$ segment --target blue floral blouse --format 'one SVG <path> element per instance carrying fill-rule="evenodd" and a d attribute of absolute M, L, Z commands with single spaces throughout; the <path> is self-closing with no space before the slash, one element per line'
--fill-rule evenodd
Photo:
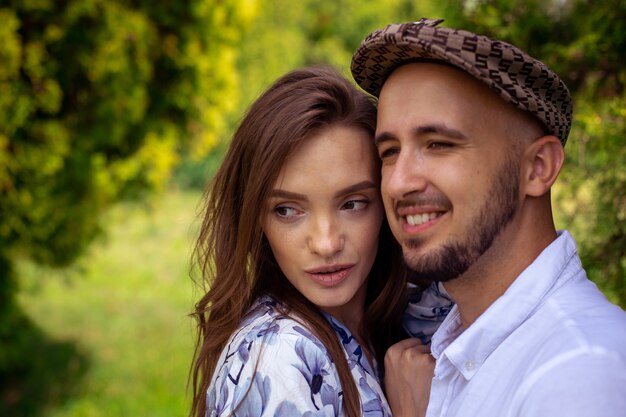
<path fill-rule="evenodd" d="M 341 387 L 337 370 L 325 346 L 305 327 L 294 319 L 281 315 L 276 309 L 278 302 L 268 295 L 259 299 L 244 318 L 238 330 L 231 337 L 222 353 L 207 392 L 207 417 L 245 416 L 250 417 L 311 416 L 309 417 L 343 416 Z M 359 392 L 363 417 L 391 416 L 390 408 L 383 394 L 381 376 L 376 363 L 371 364 L 358 343 L 345 326 L 330 315 L 325 315 L 335 330 L 344 347 L 347 360 Z M 423 325 L 413 323 L 412 331 L 427 342 L 444 317 L 441 307 L 450 303 L 448 298 L 440 294 L 437 286 L 433 285 L 417 300 L 412 294 L 412 301 L 424 308 L 425 315 L 421 318 Z M 413 311 L 412 318 L 420 314 Z"/>

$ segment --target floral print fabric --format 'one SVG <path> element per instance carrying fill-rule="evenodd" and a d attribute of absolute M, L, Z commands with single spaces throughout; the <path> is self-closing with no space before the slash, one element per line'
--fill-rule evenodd
<path fill-rule="evenodd" d="M 419 338 L 424 345 L 430 345 L 432 336 L 446 317 L 454 305 L 454 303 L 440 282 L 435 282 L 424 291 L 412 284 L 408 284 L 409 296 L 409 302 L 404 314 L 403 322 L 403 326 L 406 332 L 412 337 Z"/>
<path fill-rule="evenodd" d="M 330 417 L 343 415 L 342 404 L 343 399 L 338 373 L 328 351 L 314 335 L 296 320 L 282 315 L 276 310 L 278 302 L 267 295 L 258 300 L 242 322 L 240 328 L 230 339 L 222 353 L 207 392 L 207 417 L 243 416 L 247 417 L 284 416 Z M 358 343 L 346 327 L 330 315 L 326 315 L 342 343 L 348 363 L 360 394 L 360 400 L 363 417 L 391 417 L 391 411 L 382 391 L 380 377 L 376 363 L 371 364 Z M 429 297 L 430 302 L 437 298 Z"/>

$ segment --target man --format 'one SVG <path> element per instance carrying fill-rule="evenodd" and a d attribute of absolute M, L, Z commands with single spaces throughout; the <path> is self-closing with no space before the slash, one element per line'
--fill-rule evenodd
<path fill-rule="evenodd" d="M 565 84 L 550 69 L 514 46 L 465 31 L 439 27 L 440 20 L 423 19 L 414 23 L 390 25 L 367 36 L 353 57 L 352 72 L 357 84 L 380 99 L 376 142 L 382 162 L 382 194 L 391 229 L 402 246 L 406 263 L 422 277 L 441 282 L 456 304 L 432 339 L 431 352 L 436 361 L 426 416 L 626 416 L 626 312 L 608 301 L 588 279 L 577 256 L 575 242 L 568 232 L 555 230 L 551 209 L 550 190 L 564 162 L 564 148 L 572 121 L 572 102 Z M 396 351 L 388 372 L 405 373 L 410 364 L 400 362 L 410 356 Z"/>

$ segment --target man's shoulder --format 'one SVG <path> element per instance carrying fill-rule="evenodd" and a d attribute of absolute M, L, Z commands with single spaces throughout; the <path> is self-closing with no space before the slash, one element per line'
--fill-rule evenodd
<path fill-rule="evenodd" d="M 546 300 L 538 312 L 527 322 L 526 335 L 534 340 L 533 346 L 525 346 L 528 350 L 523 368 L 518 375 L 521 382 L 516 392 L 514 404 L 522 411 L 519 415 L 551 415 L 557 410 L 565 415 L 591 415 L 618 416 L 626 405 L 623 394 L 623 387 L 626 380 L 626 312 L 608 300 L 594 287 L 580 290 L 564 291 Z"/>
<path fill-rule="evenodd" d="M 552 346 L 558 350 L 586 348 L 597 348 L 608 349 L 626 357 L 626 313 L 623 309 L 609 301 L 590 280 L 584 280 L 562 287 L 547 297 L 530 319 L 528 325 L 535 328 L 544 345 L 548 347 Z"/>
<path fill-rule="evenodd" d="M 618 346 L 626 352 L 626 312 L 620 307 L 609 301 L 606 297 L 588 277 L 577 254 L 575 241 L 566 231 L 562 231 L 559 237 L 567 260 L 559 271 L 559 277 L 554 283 L 554 287 L 547 292 L 544 299 L 540 301 L 535 316 L 535 323 L 541 327 L 541 323 L 547 323 L 543 336 L 548 343 L 548 336 L 551 335 L 558 340 L 560 336 L 567 338 L 568 344 L 579 345 L 591 345 Z"/>

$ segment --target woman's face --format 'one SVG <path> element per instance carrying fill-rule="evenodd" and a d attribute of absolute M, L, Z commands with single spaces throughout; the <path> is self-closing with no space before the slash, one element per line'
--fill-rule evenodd
<path fill-rule="evenodd" d="M 278 264 L 289 281 L 312 303 L 345 323 L 360 320 L 364 307 L 367 279 L 377 252 L 379 232 L 384 213 L 382 202 L 379 193 L 379 170 L 372 138 L 362 129 L 337 125 L 328 127 L 305 141 L 289 156 L 281 170 L 267 201 L 267 213 L 264 223 L 264 231 Z"/>

